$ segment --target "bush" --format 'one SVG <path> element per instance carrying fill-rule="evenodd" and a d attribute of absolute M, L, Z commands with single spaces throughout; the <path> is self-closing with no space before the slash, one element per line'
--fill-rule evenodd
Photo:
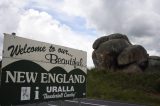
<path fill-rule="evenodd" d="M 160 105 L 160 95 L 159 97 L 160 91 L 160 73 L 137 73 L 129 74 L 121 72 L 114 72 L 102 71 L 98 71 L 95 69 L 90 69 L 92 70 L 88 71 L 87 84 L 87 96 L 90 98 L 96 98 L 110 100 L 119 100 L 136 103 L 140 103 L 158 106 Z"/>

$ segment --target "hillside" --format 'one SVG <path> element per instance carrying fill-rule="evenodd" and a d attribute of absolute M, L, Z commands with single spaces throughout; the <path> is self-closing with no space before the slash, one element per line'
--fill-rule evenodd
<path fill-rule="evenodd" d="M 120 72 L 111 72 L 101 71 L 97 71 L 94 69 L 90 69 L 89 71 L 88 69 L 87 84 L 87 97 L 90 98 L 96 98 L 106 100 L 120 101 L 125 102 L 134 103 L 143 104 L 151 106 L 160 106 L 160 73 L 136 73 L 129 74 Z"/>

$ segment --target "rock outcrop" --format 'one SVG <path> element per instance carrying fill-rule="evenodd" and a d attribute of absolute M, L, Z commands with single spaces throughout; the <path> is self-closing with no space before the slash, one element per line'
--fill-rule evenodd
<path fill-rule="evenodd" d="M 148 66 L 146 71 L 153 72 L 160 72 L 160 57 L 156 56 L 149 56 L 148 61 Z"/>
<path fill-rule="evenodd" d="M 121 35 L 123 34 L 115 33 L 117 34 L 112 34 L 108 36 L 104 36 L 97 39 L 93 44 L 93 49 L 97 49 L 101 43 L 102 44 L 104 42 L 115 39 L 122 39 L 126 40 L 129 44 L 131 44 L 127 36 L 125 35 Z"/>
<path fill-rule="evenodd" d="M 116 62 L 115 60 L 118 56 L 121 51 L 122 53 L 122 50 L 130 45 L 126 40 L 122 39 L 112 39 L 114 40 L 109 40 L 105 42 L 104 42 L 95 50 L 93 55 L 95 55 L 92 57 L 97 57 L 93 59 L 97 62 L 94 62 L 96 67 L 97 65 L 99 69 L 104 69 L 108 68 L 106 69 L 116 68 L 117 64 L 117 60 Z"/>
<path fill-rule="evenodd" d="M 148 61 L 148 55 L 146 49 L 139 45 L 133 45 L 131 46 L 130 46 L 126 48 L 122 51 L 118 57 L 118 58 L 117 60 L 119 65 L 126 65 L 130 64 L 135 63 L 143 70 L 147 67 L 148 63 L 147 65 Z"/>
<path fill-rule="evenodd" d="M 129 72 L 143 72 L 146 68 L 148 65 L 148 58 L 149 56 L 146 51 L 145 48 L 140 45 L 132 45 L 127 36 L 122 34 L 116 33 L 117 34 L 113 34 L 99 38 L 93 43 L 93 48 L 94 50 L 92 56 L 93 62 L 96 68 L 101 70 L 101 69 L 105 70 Z"/>

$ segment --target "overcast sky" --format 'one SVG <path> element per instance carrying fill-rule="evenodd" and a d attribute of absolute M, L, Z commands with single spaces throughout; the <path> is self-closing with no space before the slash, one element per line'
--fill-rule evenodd
<path fill-rule="evenodd" d="M 156 55 L 160 56 L 160 0 L 1 0 L 0 5 L 0 56 L 2 56 L 3 40 L 3 33 L 10 33 L 15 32 L 17 36 L 19 36 L 27 38 L 45 42 L 55 44 L 69 47 L 82 50 L 87 51 L 88 55 L 87 62 L 88 67 L 93 67 L 91 56 L 93 50 L 92 47 L 93 42 L 98 38 L 102 36 L 114 33 L 120 33 L 125 34 L 129 37 L 130 41 L 134 44 L 139 44 L 146 48 L 150 55 Z"/>

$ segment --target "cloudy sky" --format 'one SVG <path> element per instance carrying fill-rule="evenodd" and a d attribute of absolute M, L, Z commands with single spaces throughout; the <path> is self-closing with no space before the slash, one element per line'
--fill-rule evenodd
<path fill-rule="evenodd" d="M 130 41 L 134 44 L 139 44 L 145 47 L 150 55 L 156 55 L 160 56 L 160 0 L 1 0 L 0 3 L 0 57 L 2 56 L 3 42 L 3 33 L 10 33 L 15 32 L 17 36 L 19 36 L 27 38 L 45 42 L 55 44 L 69 47 L 82 50 L 87 51 L 88 55 L 87 62 L 88 67 L 93 67 L 91 56 L 93 50 L 92 47 L 93 42 L 99 37 L 110 34 L 115 33 L 120 33 L 125 34 L 129 37 Z"/>

